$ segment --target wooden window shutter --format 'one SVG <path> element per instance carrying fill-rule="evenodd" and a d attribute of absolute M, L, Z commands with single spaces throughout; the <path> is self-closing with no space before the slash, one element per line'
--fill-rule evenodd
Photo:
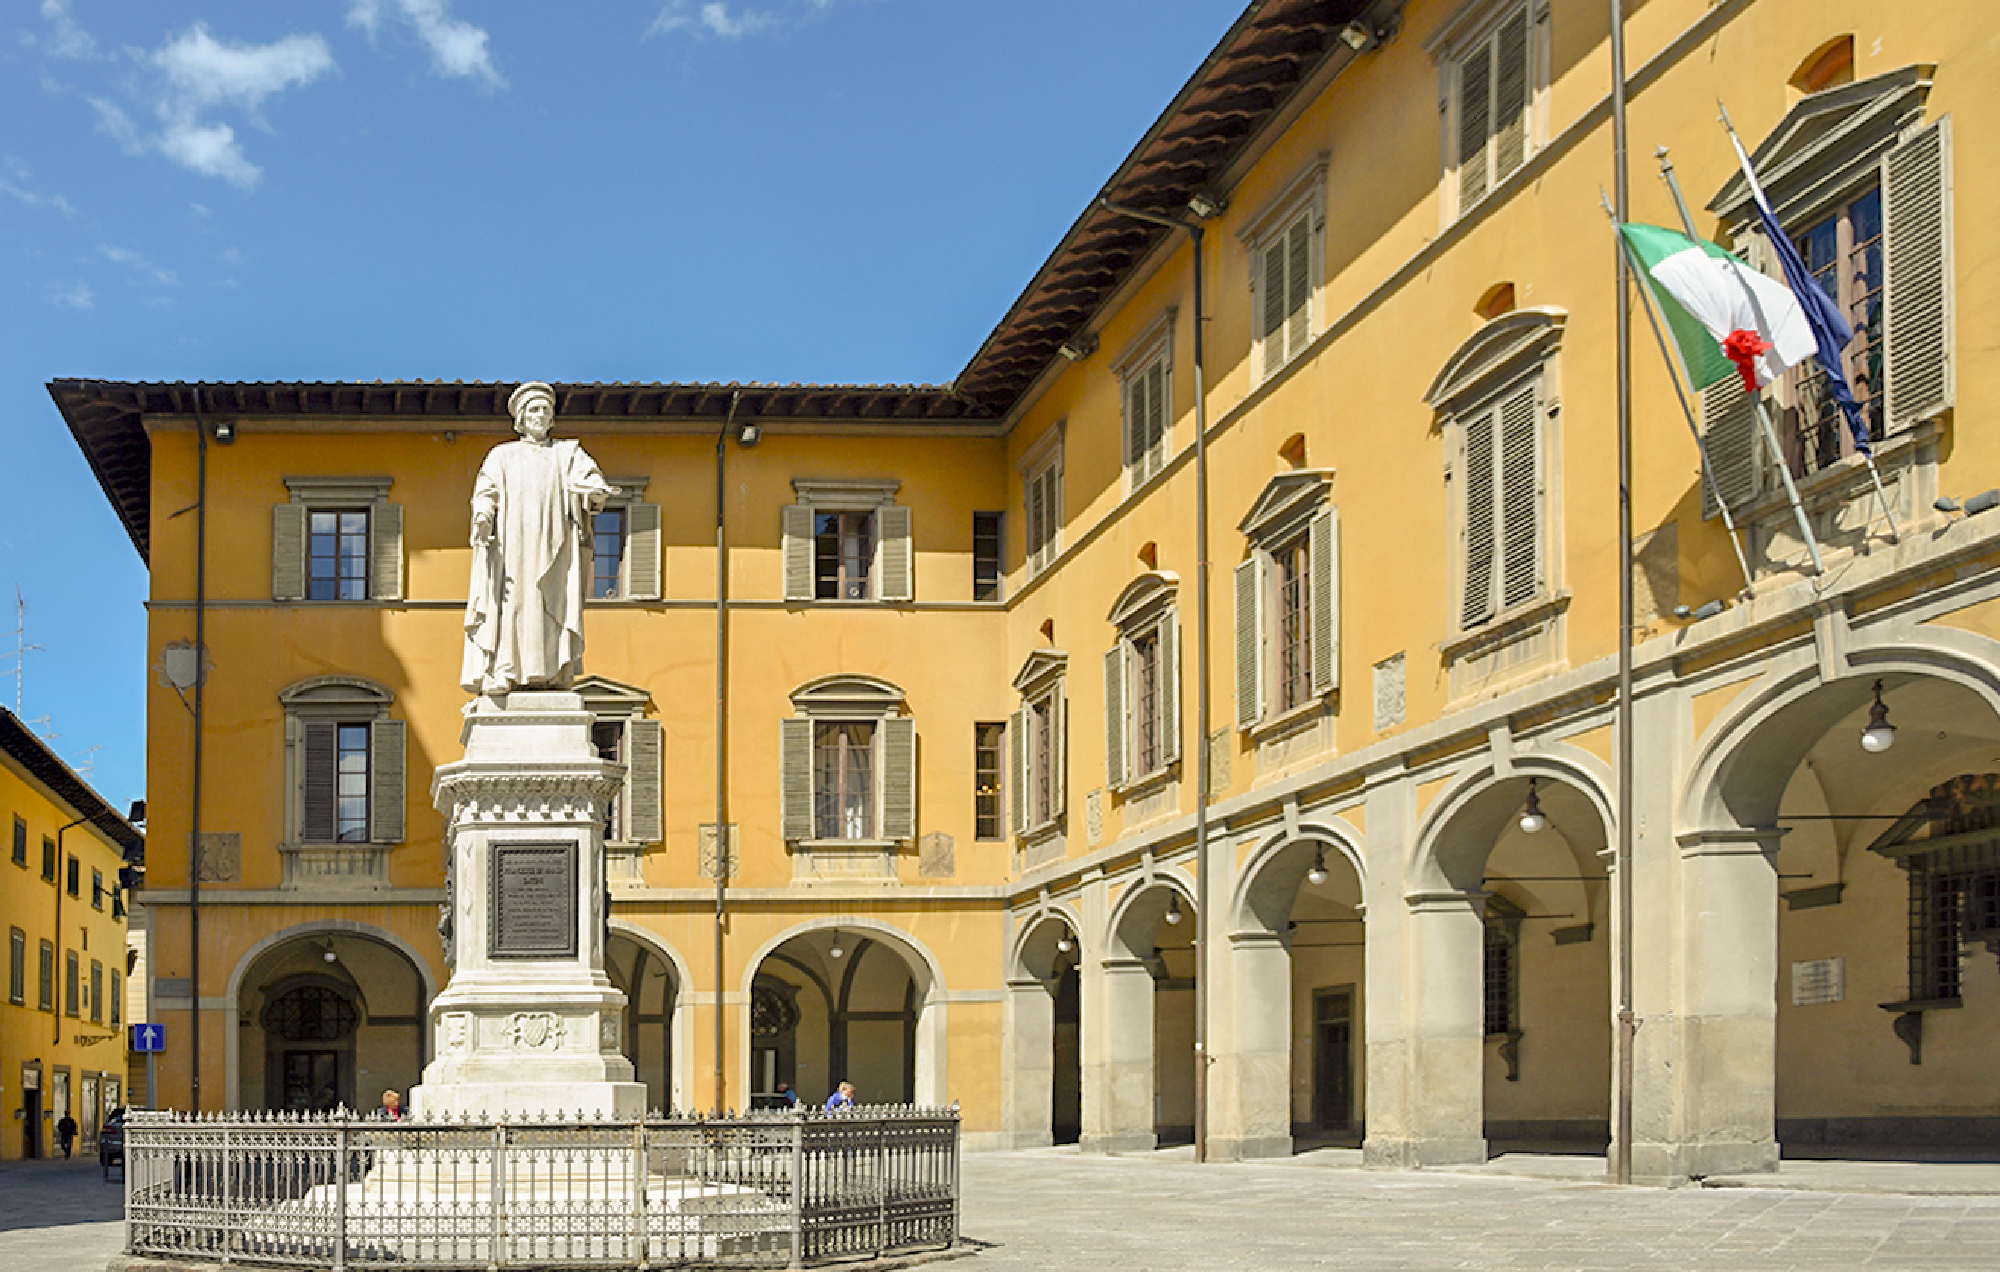
<path fill-rule="evenodd" d="M 1328 506 L 1314 514 L 1309 524 L 1311 632 L 1311 682 L 1314 696 L 1329 693 L 1339 687 L 1339 596 L 1339 530 L 1336 510 Z"/>
<path fill-rule="evenodd" d="M 1247 730 L 1256 724 L 1262 714 L 1262 676 L 1263 628 L 1262 617 L 1261 556 L 1253 552 L 1252 557 L 1235 567 L 1235 642 L 1237 727 Z"/>
<path fill-rule="evenodd" d="M 1501 605 L 1508 608 L 1535 598 L 1541 588 L 1541 478 L 1539 434 L 1538 383 L 1531 381 L 1511 393 L 1498 407 L 1498 426 L 1500 433 Z"/>
<path fill-rule="evenodd" d="M 403 596 L 403 509 L 400 504 L 376 503 L 369 509 L 369 542 L 370 564 L 369 597 L 375 600 L 401 600 Z"/>
<path fill-rule="evenodd" d="M 1171 764 L 1179 760 L 1181 753 L 1181 717 L 1180 706 L 1181 684 L 1179 650 L 1178 607 L 1168 609 L 1158 628 L 1161 755 L 1163 764 Z"/>
<path fill-rule="evenodd" d="M 783 837 L 788 840 L 807 840 L 814 836 L 811 768 L 814 721 L 806 718 L 789 718 L 781 721 L 781 820 Z"/>
<path fill-rule="evenodd" d="M 1495 582 L 1497 559 L 1496 533 L 1498 529 L 1496 499 L 1495 442 L 1496 412 L 1488 407 L 1464 422 L 1463 463 L 1463 589 L 1460 618 L 1461 627 L 1468 629 L 1486 621 L 1496 613 Z"/>
<path fill-rule="evenodd" d="M 1939 120 L 1894 148 L 1882 160 L 1884 263 L 1884 332 L 1888 430 L 1902 431 L 1949 408 L 1954 403 L 1951 186 L 1948 120 Z"/>
<path fill-rule="evenodd" d="M 659 600 L 662 593 L 661 509 L 659 504 L 634 503 L 624 506 L 627 518 L 626 575 L 627 598 L 635 600 Z"/>
<path fill-rule="evenodd" d="M 1734 512 L 1747 506 L 1757 494 L 1757 441 L 1754 397 L 1744 391 L 1740 380 L 1735 375 L 1707 387 L 1701 394 L 1702 434 L 1707 473 L 1703 486 L 1703 517 L 1713 518 L 1721 514 L 1716 495 Z"/>
<path fill-rule="evenodd" d="M 1263 249 L 1261 324 L 1262 365 L 1260 379 L 1271 377 L 1285 362 L 1284 339 L 1287 308 L 1285 238 L 1283 232 L 1272 236 Z"/>
<path fill-rule="evenodd" d="M 877 509 L 880 560 L 879 599 L 887 601 L 909 601 L 913 599 L 913 556 L 911 511 L 907 506 L 887 505 Z"/>
<path fill-rule="evenodd" d="M 1491 130 L 1491 42 L 1482 42 L 1474 52 L 1458 64 L 1458 148 L 1459 208 L 1462 212 L 1474 206 L 1486 193 L 1488 186 L 1488 140 Z"/>
<path fill-rule="evenodd" d="M 1287 283 L 1284 361 L 1288 362 L 1302 353 L 1310 337 L 1311 252 L 1313 215 L 1310 209 L 1293 221 L 1285 236 L 1286 275 Z"/>
<path fill-rule="evenodd" d="M 1168 380 L 1167 363 L 1163 357 L 1153 363 L 1146 375 L 1149 385 L 1149 409 L 1147 420 L 1146 446 L 1150 458 L 1149 473 L 1158 472 L 1164 466 L 1165 454 L 1166 420 L 1168 408 Z"/>
<path fill-rule="evenodd" d="M 272 537 L 272 596 L 275 601 L 304 600 L 307 509 L 301 504 L 285 503 L 273 506 Z"/>
<path fill-rule="evenodd" d="M 894 840 L 909 840 L 915 837 L 916 744 L 913 718 L 893 717 L 883 721 L 882 788 L 882 825 L 884 838 Z"/>
<path fill-rule="evenodd" d="M 1493 183 L 1497 186 L 1525 162 L 1527 150 L 1529 63 L 1528 14 L 1524 7 L 1504 22 L 1494 36 L 1496 70 L 1494 88 L 1494 142 Z"/>
<path fill-rule="evenodd" d="M 814 599 L 814 510 L 809 504 L 785 505 L 782 510 L 781 523 L 783 545 L 784 597 L 786 601 L 810 601 Z"/>
<path fill-rule="evenodd" d="M 1025 544 L 1024 558 L 1031 568 L 1038 569 L 1043 565 L 1043 546 L 1047 540 L 1044 522 L 1045 511 L 1041 477 L 1039 470 L 1028 477 L 1024 486 L 1024 521 Z"/>
<path fill-rule="evenodd" d="M 1126 643 L 1122 637 L 1106 653 L 1104 667 L 1104 686 L 1107 783 L 1113 788 L 1121 787 L 1126 780 L 1125 661 Z"/>
<path fill-rule="evenodd" d="M 1125 382 L 1125 463 L 1127 468 L 1133 470 L 1135 480 L 1144 475 L 1141 469 L 1146 456 L 1147 376 L 1144 372 L 1129 375 Z"/>
<path fill-rule="evenodd" d="M 1065 687 L 1059 683 L 1051 694 L 1050 701 L 1053 720 L 1050 782 L 1052 819 L 1062 817 L 1066 811 L 1067 769 L 1066 754 L 1067 726 L 1067 704 Z"/>
<path fill-rule="evenodd" d="M 663 840 L 662 795 L 663 757 L 663 727 L 659 721 L 634 719 L 627 722 L 629 769 L 626 784 L 626 832 L 633 841 L 648 844 Z"/>
<path fill-rule="evenodd" d="M 1016 835 L 1025 834 L 1028 829 L 1028 812 L 1031 787 L 1031 752 L 1029 739 L 1028 712 L 1023 708 L 1014 712 L 1010 718 L 1008 729 L 1011 742 L 1009 772 L 1013 825 Z"/>
<path fill-rule="evenodd" d="M 337 724 L 327 721 L 306 721 L 303 726 L 302 760 L 303 770 L 300 839 L 305 842 L 328 843 L 336 839 L 336 802 Z"/>
<path fill-rule="evenodd" d="M 406 771 L 406 724 L 398 720 L 376 720 L 370 727 L 369 813 L 371 841 L 378 843 L 399 843 L 405 839 Z"/>

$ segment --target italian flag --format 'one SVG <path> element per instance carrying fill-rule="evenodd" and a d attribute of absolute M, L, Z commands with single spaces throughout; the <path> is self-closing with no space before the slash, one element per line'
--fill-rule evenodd
<path fill-rule="evenodd" d="M 1719 247 L 1664 228 L 1630 223 L 1618 227 L 1625 243 L 1652 290 L 1679 347 L 1694 388 L 1701 389 L 1728 377 L 1733 368 L 1752 393 L 1818 350 L 1814 333 L 1798 300 L 1783 282 L 1764 276 Z"/>

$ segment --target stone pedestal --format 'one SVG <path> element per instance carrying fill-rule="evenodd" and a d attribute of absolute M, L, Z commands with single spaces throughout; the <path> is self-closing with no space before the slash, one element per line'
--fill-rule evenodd
<path fill-rule="evenodd" d="M 518 689 L 499 706 L 482 698 L 464 724 L 465 759 L 437 768 L 432 800 L 446 819 L 447 899 L 441 923 L 453 976 L 429 1008 L 435 1056 L 411 1095 L 413 1109 L 422 1116 L 535 1114 L 579 1111 L 627 1118 L 644 1112 L 645 1089 L 621 1051 L 625 998 L 604 973 L 605 892 L 603 828 L 607 809 L 622 780 L 623 767 L 598 758 L 590 742 L 592 716 L 573 692 Z"/>

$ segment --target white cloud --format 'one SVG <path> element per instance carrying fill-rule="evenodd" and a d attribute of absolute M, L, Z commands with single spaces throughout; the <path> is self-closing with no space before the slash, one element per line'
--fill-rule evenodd
<path fill-rule="evenodd" d="M 138 129 L 129 116 L 115 103 L 100 97 L 93 97 L 88 100 L 97 113 L 99 130 L 112 137 L 128 155 L 143 153 L 144 143 Z"/>
<path fill-rule="evenodd" d="M 263 102 L 275 93 L 310 83 L 336 67 L 325 40 L 317 34 L 295 35 L 261 46 L 217 41 L 200 22 L 148 57 L 166 76 L 165 90 L 154 106 L 163 128 L 151 143 L 170 159 L 202 175 L 219 177 L 246 188 L 255 185 L 262 172 L 245 154 L 231 125 L 203 117 L 213 109 L 233 106 L 255 117 Z M 130 124 L 116 107 L 93 99 L 100 113 L 100 126 L 117 138 Z"/>
<path fill-rule="evenodd" d="M 189 120 L 168 123 L 157 139 L 160 148 L 167 157 L 201 175 L 221 177 L 245 188 L 255 185 L 261 176 L 261 169 L 249 160 L 236 140 L 233 127 L 219 123 L 203 124 Z"/>
<path fill-rule="evenodd" d="M 87 284 L 79 283 L 70 288 L 58 290 L 50 295 L 51 302 L 60 306 L 80 310 L 87 310 L 93 308 L 95 301 L 95 294 Z"/>
<path fill-rule="evenodd" d="M 646 36 L 671 34 L 681 31 L 733 40 L 780 25 L 783 19 L 778 13 L 741 8 L 733 9 L 723 0 L 710 0 L 697 4 L 690 0 L 670 0 L 647 29 Z M 809 0 L 814 8 L 825 8 L 824 0 Z"/>
<path fill-rule="evenodd" d="M 178 285 L 178 278 L 174 273 L 156 266 L 136 251 L 111 245 L 100 245 L 99 252 L 105 259 L 127 267 L 146 280 L 162 285 L 171 286 Z"/>
<path fill-rule="evenodd" d="M 47 207 L 70 219 L 75 219 L 76 210 L 63 196 L 38 189 L 26 164 L 17 157 L 9 155 L 3 163 L 8 176 L 0 179 L 0 191 L 29 207 Z"/>
<path fill-rule="evenodd" d="M 40 13 L 53 29 L 45 46 L 53 55 L 74 58 L 82 58 L 91 55 L 95 48 L 93 37 L 79 26 L 69 12 L 68 0 L 41 0 Z"/>
<path fill-rule="evenodd" d="M 379 35 L 391 7 L 430 50 L 434 70 L 448 78 L 477 78 L 493 88 L 506 83 L 493 63 L 488 47 L 489 35 L 484 29 L 450 15 L 450 0 L 353 0 L 348 12 L 348 23 L 365 31 L 373 39 Z"/>

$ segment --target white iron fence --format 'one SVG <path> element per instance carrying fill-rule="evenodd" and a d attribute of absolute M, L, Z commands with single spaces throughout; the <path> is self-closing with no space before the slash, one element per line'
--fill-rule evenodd
<path fill-rule="evenodd" d="M 959 1119 L 957 1109 L 865 1106 L 833 1115 L 790 1110 L 721 1117 L 655 1115 L 637 1120 L 574 1119 L 387 1121 L 346 1113 L 196 1115 L 135 1111 L 126 1117 L 127 1249 L 131 1254 L 343 1269 L 385 1266 L 418 1269 L 705 1264 L 800 1267 L 827 1260 L 951 1246 L 958 1233 Z"/>

